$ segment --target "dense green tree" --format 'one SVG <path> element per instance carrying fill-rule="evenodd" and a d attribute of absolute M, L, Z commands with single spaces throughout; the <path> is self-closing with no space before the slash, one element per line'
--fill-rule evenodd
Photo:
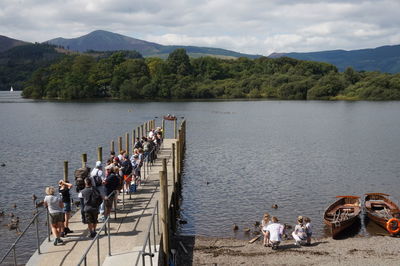
<path fill-rule="evenodd" d="M 158 58 L 143 58 L 135 52 L 122 51 L 101 53 L 95 52 L 89 55 L 74 55 L 66 56 L 50 66 L 45 66 L 40 68 L 32 74 L 24 89 L 23 96 L 34 98 L 63 98 L 68 99 L 102 97 L 115 97 L 123 99 L 151 99 L 158 98 L 162 99 L 213 98 L 265 98 L 298 100 L 315 99 L 355 99 L 378 100 L 400 100 L 400 74 L 385 74 L 377 72 L 358 72 L 351 68 L 347 68 L 343 73 L 339 72 L 335 66 L 324 63 L 298 60 L 284 57 L 275 59 L 263 57 L 256 59 L 240 58 L 235 60 L 206 57 L 190 59 L 184 49 L 177 49 L 170 54 L 166 60 Z"/>

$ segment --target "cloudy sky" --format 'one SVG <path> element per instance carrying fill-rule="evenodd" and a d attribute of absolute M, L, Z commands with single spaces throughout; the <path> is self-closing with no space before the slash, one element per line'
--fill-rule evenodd
<path fill-rule="evenodd" d="M 400 0 L 319 0 L 167 0 L 12 0 L 0 0 L 0 35 L 32 42 L 41 42 L 57 37 L 74 38 L 99 29 L 106 30 L 137 38 L 162 44 L 189 45 L 217 47 L 247 53 L 268 55 L 273 52 L 300 52 L 339 49 L 349 49 L 371 48 L 384 45 L 400 44 Z"/>

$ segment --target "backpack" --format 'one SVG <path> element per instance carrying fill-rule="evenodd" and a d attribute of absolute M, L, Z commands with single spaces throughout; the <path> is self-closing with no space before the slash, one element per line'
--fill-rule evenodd
<path fill-rule="evenodd" d="M 102 185 L 102 180 L 101 176 L 98 175 L 99 170 L 98 169 L 95 176 L 93 176 L 93 177 L 95 184 L 93 185 L 97 187 Z"/>
<path fill-rule="evenodd" d="M 90 199 L 88 203 L 90 203 L 87 205 L 97 208 L 102 204 L 103 200 L 98 190 L 93 187 L 92 188 L 92 194 Z"/>
<path fill-rule="evenodd" d="M 79 192 L 79 191 L 84 189 L 85 187 L 85 181 L 84 183 L 85 178 L 89 177 L 90 173 L 90 168 L 88 167 L 82 167 L 84 168 L 79 168 L 75 170 L 74 174 L 75 180 L 76 191 Z"/>

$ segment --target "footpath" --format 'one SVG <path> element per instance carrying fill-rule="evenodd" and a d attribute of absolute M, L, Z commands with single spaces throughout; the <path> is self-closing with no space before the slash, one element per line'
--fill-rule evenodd
<path fill-rule="evenodd" d="M 136 192 L 131 194 L 131 200 L 128 194 L 124 196 L 124 204 L 121 202 L 117 204 L 117 219 L 114 218 L 114 212 L 111 213 L 110 225 L 111 229 L 111 256 L 108 256 L 108 237 L 103 231 L 99 239 L 100 259 L 100 265 L 133 265 L 142 264 L 140 253 L 147 236 L 146 232 L 151 222 L 151 216 L 158 200 L 160 199 L 159 178 L 159 172 L 162 171 L 162 160 L 164 157 L 167 161 L 168 193 L 168 202 L 170 202 L 173 189 L 172 144 L 176 143 L 176 139 L 164 139 L 162 147 L 153 166 L 149 170 L 146 174 L 145 179 L 138 188 Z M 70 227 L 74 232 L 64 239 L 64 245 L 54 246 L 53 243 L 54 239 L 52 236 L 50 243 L 46 237 L 41 246 L 41 255 L 36 251 L 32 256 L 27 263 L 28 266 L 35 265 L 45 266 L 64 265 L 77 265 L 86 250 L 93 240 L 87 236 L 87 226 L 81 223 L 81 216 L 80 211 L 77 211 L 70 220 Z M 87 265 L 98 265 L 97 250 L 97 244 L 95 243 L 89 252 L 87 258 Z M 157 234 L 157 221 L 159 217 L 155 216 L 156 222 L 156 240 L 157 245 L 160 243 L 160 235 Z M 153 264 L 158 266 L 158 255 L 159 247 L 153 258 Z M 150 257 L 146 256 L 146 264 L 150 266 Z M 99 230 L 102 227 L 103 223 L 99 223 L 97 227 Z M 120 194 L 118 199 L 122 200 L 122 194 Z"/>

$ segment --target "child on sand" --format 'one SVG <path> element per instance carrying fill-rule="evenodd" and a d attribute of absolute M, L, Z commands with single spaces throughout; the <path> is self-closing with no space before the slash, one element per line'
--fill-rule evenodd
<path fill-rule="evenodd" d="M 267 213 L 265 213 L 261 222 L 261 232 L 263 233 L 264 239 L 263 244 L 265 247 L 270 246 L 269 239 L 269 235 L 267 230 L 267 226 L 271 223 L 270 220 L 270 215 Z"/>
<path fill-rule="evenodd" d="M 306 230 L 307 240 L 306 245 L 311 245 L 312 228 L 311 223 L 311 219 L 308 217 L 304 217 L 305 228 Z"/>
<path fill-rule="evenodd" d="M 303 217 L 301 216 L 299 216 L 297 220 L 298 224 L 296 225 L 292 235 L 295 240 L 295 245 L 298 246 L 303 245 L 307 238 L 306 231 L 305 227 L 303 223 Z"/>

